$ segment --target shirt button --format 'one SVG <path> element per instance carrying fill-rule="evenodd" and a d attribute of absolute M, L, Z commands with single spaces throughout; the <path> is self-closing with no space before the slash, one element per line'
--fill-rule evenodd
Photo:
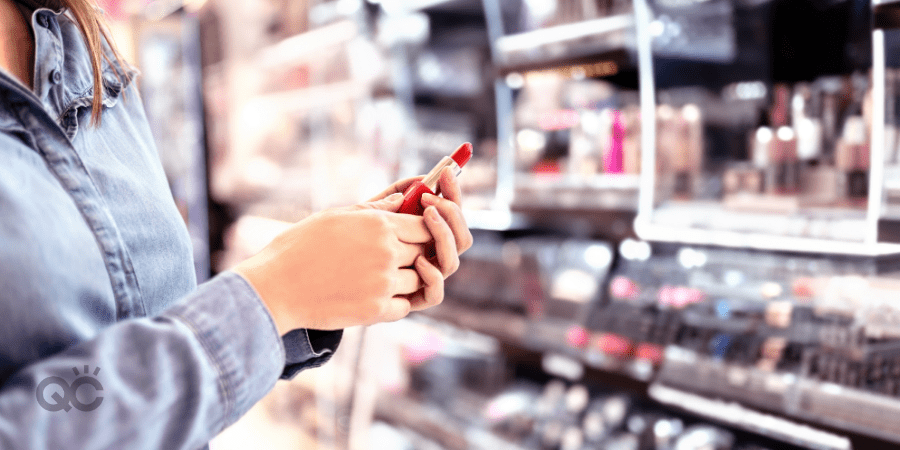
<path fill-rule="evenodd" d="M 61 74 L 59 70 L 53 69 L 55 70 L 52 70 L 49 77 L 51 82 L 55 84 L 57 84 L 61 82 Z"/>

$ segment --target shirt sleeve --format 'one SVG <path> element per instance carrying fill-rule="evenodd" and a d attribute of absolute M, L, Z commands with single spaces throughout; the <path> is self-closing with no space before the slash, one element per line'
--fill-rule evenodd
<path fill-rule="evenodd" d="M 338 332 L 323 333 L 300 330 L 294 335 L 308 339 L 281 339 L 268 311 L 248 282 L 236 273 L 226 272 L 205 283 L 157 317 L 126 320 L 104 329 L 94 338 L 26 366 L 6 380 L 0 390 L 0 448 L 56 449 L 62 448 L 95 449 L 195 449 L 203 446 L 224 428 L 235 421 L 268 392 L 280 376 L 324 363 L 335 348 L 315 344 L 341 338 Z M 286 367 L 284 342 L 292 346 L 293 363 Z M 310 343 L 308 353 L 302 344 Z"/>
<path fill-rule="evenodd" d="M 289 332 L 282 338 L 286 352 L 286 364 L 282 375 L 282 379 L 290 379 L 303 370 L 320 366 L 329 360 L 337 348 L 342 337 L 342 330 L 332 331 L 327 331 L 308 329 L 300 329 Z"/>

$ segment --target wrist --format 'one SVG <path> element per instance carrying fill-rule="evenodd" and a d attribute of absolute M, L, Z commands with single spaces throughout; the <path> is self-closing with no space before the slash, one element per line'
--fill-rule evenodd
<path fill-rule="evenodd" d="M 283 336 L 297 327 L 291 325 L 289 320 L 290 316 L 283 311 L 281 306 L 283 302 L 276 301 L 277 295 L 268 289 L 269 283 L 264 282 L 264 269 L 255 265 L 248 259 L 232 269 L 231 270 L 245 279 L 254 290 L 271 317 L 279 336 Z"/>

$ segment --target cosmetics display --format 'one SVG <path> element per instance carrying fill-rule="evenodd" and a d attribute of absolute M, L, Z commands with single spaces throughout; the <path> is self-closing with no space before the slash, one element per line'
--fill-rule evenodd
<path fill-rule="evenodd" d="M 662 104 L 657 109 L 657 194 L 661 204 L 655 220 L 706 229 L 782 234 L 791 236 L 863 241 L 862 229 L 848 230 L 846 222 L 863 222 L 868 204 L 871 124 L 866 99 L 872 95 L 866 76 L 859 74 L 845 77 L 831 76 L 793 85 L 779 84 L 772 87 L 770 106 L 764 102 L 766 87 L 762 83 L 728 86 L 726 95 L 758 96 L 758 101 L 701 98 L 701 102 L 680 107 L 680 126 L 676 114 L 677 106 Z M 729 148 L 727 159 L 704 157 L 709 148 L 712 129 L 722 130 L 720 124 L 707 124 L 699 111 L 726 107 L 728 103 L 744 103 L 743 108 L 733 108 L 734 116 L 751 117 L 744 110 L 752 103 L 758 116 L 764 117 L 763 125 L 753 126 L 751 122 L 734 117 L 728 133 L 738 135 L 744 130 L 746 138 L 730 140 L 747 144 Z M 772 226 L 783 221 L 784 227 Z"/>
<path fill-rule="evenodd" d="M 438 326 L 433 322 L 416 320 L 414 325 L 431 337 L 423 340 L 414 339 L 404 345 L 402 370 L 409 372 L 410 383 L 404 388 L 382 393 L 374 413 L 376 425 L 369 430 L 368 437 L 372 443 L 399 442 L 397 448 L 579 450 L 600 449 L 668 450 L 683 449 L 787 449 L 802 448 L 793 444 L 733 428 L 660 404 L 625 387 L 610 386 L 592 375 L 573 382 L 535 372 L 518 372 L 514 368 L 522 362 L 506 358 L 484 336 L 460 335 L 461 330 Z"/>
<path fill-rule="evenodd" d="M 614 251 L 606 242 L 590 241 L 539 236 L 528 236 L 505 240 L 492 233 L 475 233 L 475 237 L 477 244 L 461 258 L 460 270 L 446 282 L 446 294 L 452 304 L 443 311 L 434 311 L 434 316 L 452 321 L 459 320 L 466 311 L 454 310 L 454 305 L 470 308 L 476 308 L 484 314 L 475 326 L 489 327 L 491 314 L 508 322 L 507 337 L 535 350 L 556 350 L 565 352 L 583 347 L 586 336 L 583 329 L 572 326 L 582 322 L 596 301 L 602 297 L 602 284 L 613 261 Z"/>
<path fill-rule="evenodd" d="M 896 63 L 889 54 L 898 38 L 886 30 L 885 43 L 874 46 L 870 25 L 871 4 L 851 0 L 838 2 L 707 2 L 693 3 L 657 1 L 650 4 L 654 19 L 651 25 L 657 144 L 644 148 L 655 153 L 654 191 L 641 192 L 645 206 L 638 235 L 648 240 L 679 241 L 679 236 L 693 236 L 680 242 L 716 244 L 738 240 L 737 235 L 753 235 L 751 247 L 790 250 L 815 248 L 814 241 L 835 252 L 866 253 L 863 246 L 881 239 L 872 224 L 886 213 L 881 189 L 872 191 L 872 183 L 891 184 L 897 145 L 895 103 Z M 698 108 L 697 134 L 683 132 L 673 121 L 673 112 L 689 106 Z M 699 42 L 704 38 L 724 49 L 718 58 L 678 51 L 685 42 Z M 714 16 L 720 19 L 715 26 L 701 18 Z M 887 66 L 872 66 L 887 58 Z M 794 25 L 804 22 L 803 33 Z"/>
<path fill-rule="evenodd" d="M 890 419 L 900 411 L 900 372 L 895 373 L 895 360 L 900 354 L 900 309 L 890 300 L 900 285 L 895 275 L 900 267 L 900 259 L 802 255 L 670 245 L 653 245 L 628 239 L 620 244 L 610 269 L 565 276 L 562 267 L 584 266 L 591 247 L 556 239 L 532 237 L 505 238 L 495 233 L 478 233 L 471 254 L 463 254 L 461 271 L 448 281 L 446 310 L 429 312 L 428 316 L 476 330 L 529 350 L 568 357 L 577 364 L 651 383 L 663 402 L 678 394 L 739 403 L 754 414 L 772 414 L 788 422 L 766 430 L 747 423 L 742 428 L 786 439 L 798 420 L 900 443 L 899 424 Z M 567 313 L 557 298 L 571 296 L 578 290 L 580 298 L 591 299 L 586 308 Z M 807 444 L 833 438 L 810 430 Z M 567 253 L 583 255 L 564 263 L 560 256 Z M 554 292 L 553 280 L 564 280 Z M 590 291 L 589 286 L 600 286 L 601 292 Z M 507 324 L 498 329 L 497 319 Z M 585 275 L 596 277 L 592 284 Z"/>
<path fill-rule="evenodd" d="M 581 209 L 615 209 L 632 210 L 636 202 L 638 175 L 640 171 L 640 116 L 635 92 L 621 89 L 603 79 L 587 78 L 546 71 L 508 75 L 505 82 L 516 88 L 517 96 L 513 112 L 515 152 L 515 204 L 523 206 L 553 206 Z"/>

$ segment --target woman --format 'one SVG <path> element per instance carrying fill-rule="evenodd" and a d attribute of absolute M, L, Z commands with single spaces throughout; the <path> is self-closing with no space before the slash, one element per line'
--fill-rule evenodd
<path fill-rule="evenodd" d="M 412 180 L 399 182 L 368 203 L 319 213 L 292 226 L 259 254 L 197 288 L 187 232 L 174 205 L 133 82 L 134 72 L 120 62 L 103 37 L 97 11 L 87 0 L 0 0 L 0 275 L 0 448 L 145 449 L 202 448 L 211 438 L 242 415 L 271 389 L 276 380 L 324 363 L 335 350 L 344 327 L 400 319 L 410 312 L 438 304 L 443 298 L 443 280 L 458 268 L 458 255 L 473 242 L 458 206 L 460 192 L 451 174 L 444 173 L 440 186 L 445 198 L 426 196 L 424 217 L 396 214 L 402 191 Z M 436 257 L 424 258 L 423 248 L 434 245 Z"/>

